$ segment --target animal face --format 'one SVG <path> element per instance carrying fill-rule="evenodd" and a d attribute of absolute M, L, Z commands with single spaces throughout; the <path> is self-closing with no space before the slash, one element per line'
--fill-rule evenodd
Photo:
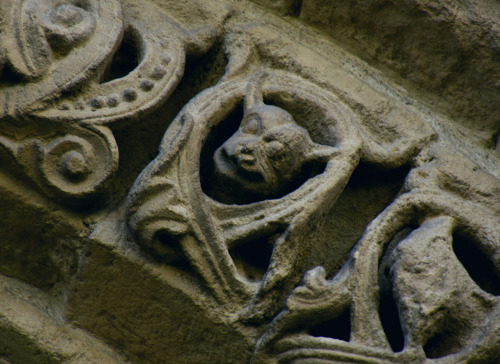
<path fill-rule="evenodd" d="M 296 124 L 291 115 L 284 110 L 277 107 L 263 104 L 258 104 L 247 110 L 239 128 L 222 146 L 217 149 L 214 155 L 215 174 L 225 185 L 240 193 L 247 193 L 259 195 L 266 197 L 274 197 L 286 190 L 301 171 L 303 166 L 308 160 L 308 155 L 314 145 L 306 130 Z"/>

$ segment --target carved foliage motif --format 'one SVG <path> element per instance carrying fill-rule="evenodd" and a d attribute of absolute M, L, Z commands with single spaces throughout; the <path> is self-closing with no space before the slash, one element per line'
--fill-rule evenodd
<path fill-rule="evenodd" d="M 402 195 L 370 224 L 342 270 L 333 279 L 326 279 L 321 266 L 306 273 L 301 286 L 295 289 L 287 301 L 285 310 L 276 317 L 259 344 L 257 362 L 264 360 L 262 354 L 272 346 L 284 362 L 302 358 L 320 358 L 331 361 L 357 357 L 376 361 L 384 358 L 396 362 L 429 358 L 440 358 L 444 360 L 459 361 L 479 355 L 494 357 L 498 345 L 495 341 L 499 327 L 498 317 L 499 303 L 496 289 L 486 291 L 474 281 L 457 258 L 455 247 L 460 244 L 460 234 L 472 234 L 478 250 L 498 252 L 498 218 L 491 216 L 489 212 L 453 196 L 433 191 L 413 191 Z M 382 274 L 389 280 L 402 328 L 400 340 L 382 320 L 383 314 L 379 280 Z M 350 314 L 350 333 L 345 337 L 335 336 L 336 340 L 319 339 L 313 328 L 319 323 L 337 318 L 347 310 Z M 498 270 L 498 259 L 483 262 Z M 415 226 L 412 230 L 397 234 L 409 226 Z M 351 343 L 357 348 L 353 352 Z"/>
<path fill-rule="evenodd" d="M 245 325 L 269 325 L 257 345 L 253 362 L 291 362 L 307 360 L 368 362 L 422 360 L 442 357 L 446 360 L 465 360 L 472 355 L 492 356 L 498 346 L 494 339 L 499 329 L 499 292 L 483 290 L 458 258 L 461 241 L 471 249 L 494 256 L 485 260 L 498 275 L 499 229 L 498 216 L 479 204 L 459 198 L 456 191 L 442 186 L 451 183 L 449 176 L 441 176 L 439 163 L 432 162 L 441 152 L 426 158 L 433 135 L 424 127 L 411 139 L 397 132 L 388 145 L 336 96 L 303 79 L 286 72 L 262 68 L 252 55 L 255 45 L 245 33 L 245 51 L 233 54 L 232 46 L 242 39 L 230 39 L 227 44 L 230 59 L 226 74 L 218 84 L 197 96 L 184 107 L 165 134 L 158 156 L 138 178 L 128 198 L 128 224 L 138 243 L 155 258 L 175 267 L 182 260 L 186 261 L 230 319 Z M 393 167 L 408 163 L 414 165 L 399 196 L 370 223 L 341 270 L 329 279 L 321 266 L 306 272 L 300 285 L 298 280 L 306 269 L 302 258 L 314 247 L 315 237 L 324 224 L 326 215 L 341 195 L 360 159 L 370 163 Z M 329 322 L 330 330 L 343 326 L 338 333 L 328 335 L 316 330 L 324 322 Z M 254 246 L 237 255 L 233 252 L 245 244 Z"/>
<path fill-rule="evenodd" d="M 36 182 L 42 191 L 63 202 L 86 200 L 104 190 L 106 184 L 115 173 L 118 165 L 118 149 L 109 126 L 122 125 L 157 106 L 169 96 L 179 81 L 184 69 L 185 50 L 189 45 L 190 51 L 205 48 L 212 40 L 214 29 L 203 29 L 209 36 L 184 29 L 165 13 L 155 7 L 146 7 L 140 12 L 134 12 L 135 2 L 99 1 L 13 1 L 2 1 L 2 15 L 4 19 L 1 41 L 3 56 L 0 60 L 3 67 L 0 97 L 3 101 L 0 113 L 1 118 L 0 155 L 10 163 L 15 162 L 28 178 Z M 39 137 L 26 138 L 24 129 L 29 127 L 41 130 Z M 124 61 L 126 74 L 117 74 L 115 68 L 123 66 Z M 159 22 L 164 25 L 160 28 L 153 27 Z M 45 132 L 50 127 L 52 136 Z"/>
<path fill-rule="evenodd" d="M 167 265 L 190 278 L 191 292 L 204 292 L 222 322 L 257 332 L 253 356 L 254 363 L 325 362 L 455 362 L 477 357 L 495 361 L 500 351 L 500 233 L 498 180 L 472 167 L 457 153 L 450 157 L 472 170 L 462 176 L 449 168 L 447 145 L 426 122 L 360 81 L 337 86 L 337 75 L 323 77 L 321 71 L 332 69 L 331 63 L 301 44 L 271 32 L 263 26 L 239 25 L 226 29 L 224 45 L 228 60 L 223 78 L 188 101 L 165 132 L 158 154 L 137 178 L 126 199 L 124 221 L 138 250 L 133 253 L 144 264 Z M 170 97 L 183 76 L 186 53 L 205 53 L 218 37 L 216 27 L 204 26 L 189 30 L 152 4 L 140 8 L 138 1 L 64 1 L 4 0 L 2 6 L 1 56 L 0 160 L 40 192 L 64 205 L 85 204 L 105 191 L 118 168 L 119 150 L 112 131 L 138 122 Z M 341 217 L 332 213 L 342 202 L 358 170 L 367 167 L 387 173 L 395 168 L 404 171 L 404 182 L 351 245 L 345 243 L 350 253 L 337 269 L 325 269 L 313 253 L 332 257 L 318 241 L 326 226 Z M 297 58 L 296 64 L 283 55 L 284 43 Z M 483 264 L 480 273 L 468 256 L 476 256 Z M 361 174 L 367 185 L 376 177 Z M 313 68 L 307 62 L 317 56 Z"/>
<path fill-rule="evenodd" d="M 218 124 L 242 102 L 253 103 L 248 99 L 254 97 L 252 89 L 263 87 L 263 92 L 278 95 L 288 89 L 287 85 L 298 80 L 280 75 L 267 75 L 264 85 L 256 84 L 261 77 L 239 78 L 206 91 L 184 108 L 165 136 L 161 155 L 140 176 L 129 199 L 129 212 L 131 228 L 137 233 L 138 240 L 155 252 L 156 239 L 168 236 L 168 241 L 178 239 L 190 260 L 199 270 L 216 296 L 228 304 L 233 304 L 233 295 L 242 292 L 244 299 L 253 294 L 258 286 L 238 274 L 226 249 L 248 235 L 267 235 L 278 229 L 286 230 L 285 234 L 277 240 L 275 250 L 287 249 L 299 243 L 301 236 L 295 236 L 294 218 L 302 214 L 301 224 L 319 212 L 313 210 L 325 208 L 343 186 L 352 170 L 352 166 L 359 157 L 359 141 L 356 132 L 347 121 L 352 117 L 346 108 L 331 103 L 321 90 L 311 85 L 305 85 L 307 91 L 300 89 L 302 95 L 311 95 L 307 100 L 314 105 L 318 104 L 324 118 L 324 127 L 334 133 L 335 144 L 331 146 L 311 143 L 309 152 L 317 154 L 313 157 L 323 161 L 325 171 L 307 181 L 295 191 L 272 202 L 265 200 L 248 205 L 226 205 L 204 194 L 199 177 L 199 159 L 203 142 L 212 128 Z M 228 184 L 241 183 L 251 188 L 260 189 L 266 196 L 268 183 L 274 187 L 272 178 L 285 178 L 279 170 L 272 170 L 269 166 L 257 167 L 257 163 L 266 163 L 254 155 L 247 157 L 243 165 L 236 167 L 238 162 L 228 161 L 232 152 L 228 152 L 222 161 L 218 161 L 220 150 L 214 153 L 214 173 L 223 174 L 218 178 L 227 178 Z M 274 114 L 278 108 L 272 109 L 267 116 L 265 107 L 261 100 L 258 106 L 246 106 L 245 121 L 252 117 L 259 122 L 258 129 L 268 128 L 271 132 L 290 133 L 280 138 L 294 138 L 298 135 L 307 135 L 304 128 L 300 128 L 291 120 L 278 119 L 284 114 Z M 271 292 L 276 284 L 283 281 L 281 266 L 275 272 L 271 266 L 260 288 Z M 265 147 L 271 149 L 276 142 L 295 157 L 292 144 L 270 139 Z M 282 253 L 283 264 L 291 267 L 296 259 L 291 255 Z M 238 143 L 237 138 L 242 138 L 245 144 L 244 131 L 239 129 L 227 143 Z M 302 202 L 303 198 L 314 200 L 316 205 L 306 212 Z M 264 209 L 269 211 L 268 216 L 261 216 Z M 265 110 L 256 115 L 256 107 Z M 221 282 L 228 282 L 227 286 L 220 287 Z M 246 122 L 241 128 L 245 129 L 249 127 Z M 275 85 L 267 91 L 266 85 Z"/>

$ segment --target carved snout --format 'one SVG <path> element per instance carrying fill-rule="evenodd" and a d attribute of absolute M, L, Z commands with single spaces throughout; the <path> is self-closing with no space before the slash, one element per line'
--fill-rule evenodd
<path fill-rule="evenodd" d="M 250 167 L 256 165 L 257 159 L 256 153 L 255 153 L 258 148 L 258 141 L 253 141 L 239 142 L 234 152 L 230 157 L 238 167 L 240 169 L 246 170 Z"/>

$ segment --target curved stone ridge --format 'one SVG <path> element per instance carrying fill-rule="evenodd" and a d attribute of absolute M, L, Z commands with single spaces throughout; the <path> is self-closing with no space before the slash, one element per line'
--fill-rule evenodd
<path fill-rule="evenodd" d="M 433 34 L 437 20 L 446 30 L 473 18 L 487 35 L 497 29 L 477 3 L 419 2 L 410 10 L 387 0 L 364 6 L 361 2 L 281 1 L 192 0 L 188 1 L 0 0 L 0 99 L 0 219 L 0 363 L 313 363 L 499 362 L 500 358 L 500 164 L 496 154 L 495 104 L 487 108 L 492 82 L 485 84 L 486 99 L 478 101 L 475 115 L 491 113 L 480 126 L 471 127 L 474 116 L 466 112 L 459 121 L 446 116 L 453 104 L 429 104 L 436 90 L 424 82 L 418 91 L 403 79 L 394 84 L 395 73 L 375 69 L 314 29 L 329 29 L 346 46 L 341 29 L 351 26 L 356 37 L 366 30 L 356 23 L 373 25 L 373 34 L 348 45 L 358 55 L 366 49 L 366 39 L 378 39 L 393 23 L 373 23 L 400 8 L 401 34 L 386 47 Z M 470 90 L 467 101 L 477 97 L 476 89 L 453 66 L 446 89 L 453 95 Z M 418 65 L 408 74 L 424 80 L 437 67 L 420 68 L 422 58 L 432 63 L 437 56 L 423 53 L 410 61 Z M 475 59 L 450 45 L 439 52 L 465 63 Z M 402 53 L 391 60 L 397 73 L 411 54 Z M 477 77 L 497 76 L 493 58 Z M 414 30 L 424 7 L 426 30 Z M 481 52 L 496 53 L 495 45 L 481 42 Z M 348 12 L 351 20 L 329 24 L 328 18 L 340 19 Z M 461 91 L 447 88 L 461 80 Z M 464 135 L 463 130 L 480 130 L 476 135 Z M 430 40 L 419 49 L 427 50 L 436 40 Z M 386 49 L 375 41 L 374 49 Z"/>

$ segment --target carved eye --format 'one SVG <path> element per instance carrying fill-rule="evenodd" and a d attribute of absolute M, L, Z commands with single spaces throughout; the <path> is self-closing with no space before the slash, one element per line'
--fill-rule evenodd
<path fill-rule="evenodd" d="M 284 154 L 285 150 L 285 145 L 281 142 L 276 140 L 272 140 L 268 142 L 267 142 L 265 146 L 265 150 L 267 155 L 270 157 L 276 158 L 280 157 Z"/>
<path fill-rule="evenodd" d="M 242 129 L 241 129 L 243 133 L 247 134 L 251 134 L 253 135 L 257 134 L 257 133 L 259 129 L 259 120 L 256 118 L 251 118 L 243 125 Z"/>

